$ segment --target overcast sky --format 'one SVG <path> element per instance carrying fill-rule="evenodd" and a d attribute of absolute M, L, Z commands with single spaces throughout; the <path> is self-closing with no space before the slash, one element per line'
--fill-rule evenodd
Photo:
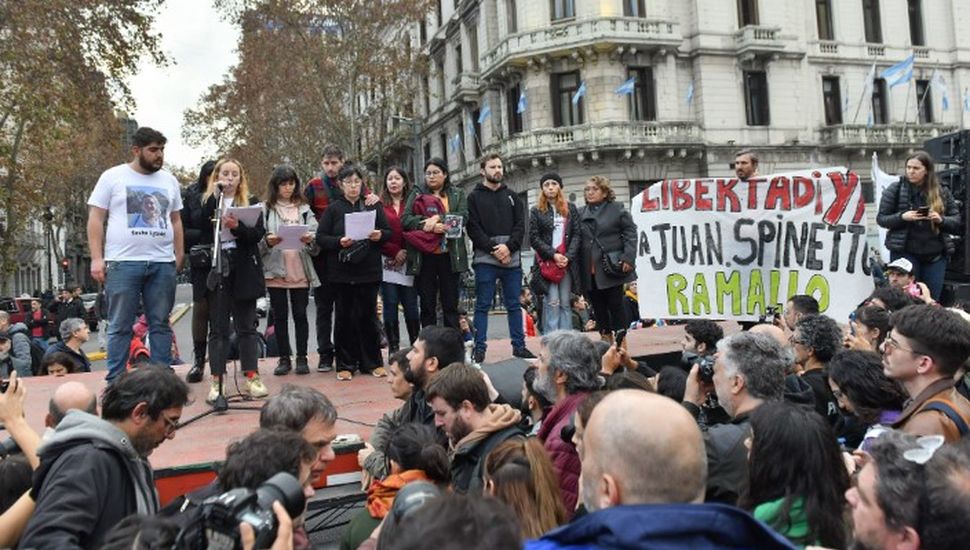
<path fill-rule="evenodd" d="M 161 47 L 172 62 L 168 67 L 160 68 L 145 62 L 130 83 L 136 104 L 134 116 L 139 125 L 152 127 L 162 132 L 168 139 L 166 150 L 166 164 L 180 165 L 196 173 L 207 150 L 187 147 L 182 138 L 183 111 L 193 106 L 210 85 L 220 81 L 237 59 L 236 47 L 239 30 L 219 17 L 210 0 L 166 0 L 157 16 L 155 30 L 162 34 Z"/>

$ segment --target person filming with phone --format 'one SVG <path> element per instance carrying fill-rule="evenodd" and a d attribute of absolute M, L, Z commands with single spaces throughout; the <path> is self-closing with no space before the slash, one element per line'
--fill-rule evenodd
<path fill-rule="evenodd" d="M 884 246 L 890 251 L 891 263 L 903 257 L 910 261 L 915 279 L 925 282 L 933 300 L 939 300 L 946 271 L 949 241 L 947 235 L 959 233 L 961 224 L 959 210 L 948 189 L 942 187 L 936 174 L 932 157 L 924 151 L 916 151 L 906 159 L 906 175 L 884 189 L 879 205 L 877 223 L 888 230 Z"/>

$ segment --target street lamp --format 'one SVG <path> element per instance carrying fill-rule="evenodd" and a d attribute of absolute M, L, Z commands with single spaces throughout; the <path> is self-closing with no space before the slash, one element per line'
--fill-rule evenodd
<path fill-rule="evenodd" d="M 48 205 L 45 210 L 43 217 L 45 224 L 46 248 L 47 278 L 47 288 L 53 290 L 52 257 L 52 230 L 53 212 L 51 206 Z"/>
<path fill-rule="evenodd" d="M 399 115 L 393 115 L 392 120 L 409 125 L 412 133 L 413 148 L 412 155 L 412 172 L 413 182 L 415 185 L 419 181 L 420 159 L 420 143 L 421 123 L 420 119 L 407 117 Z"/>

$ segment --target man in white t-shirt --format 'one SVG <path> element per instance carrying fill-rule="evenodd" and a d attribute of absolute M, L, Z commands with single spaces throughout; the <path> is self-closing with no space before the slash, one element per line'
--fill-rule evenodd
<path fill-rule="evenodd" d="M 105 286 L 109 326 L 107 348 L 108 384 L 112 383 L 125 369 L 136 316 L 142 307 L 149 324 L 149 340 L 153 363 L 167 365 L 171 363 L 172 333 L 169 321 L 169 315 L 174 303 L 177 272 L 183 264 L 183 229 L 179 212 L 182 207 L 179 183 L 172 174 L 162 169 L 166 139 L 159 131 L 142 126 L 132 136 L 132 161 L 109 169 L 102 174 L 88 200 L 89 210 L 87 232 L 91 255 L 91 276 Z"/>

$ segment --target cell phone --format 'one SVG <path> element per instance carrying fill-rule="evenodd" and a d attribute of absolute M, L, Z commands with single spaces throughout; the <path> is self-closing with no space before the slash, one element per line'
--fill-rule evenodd
<path fill-rule="evenodd" d="M 625 337 L 627 333 L 627 330 L 620 330 L 615 332 L 615 345 L 619 350 Z"/>
<path fill-rule="evenodd" d="M 928 216 L 929 212 L 929 207 L 927 206 L 922 206 L 924 207 L 920 207 L 917 209 L 917 213 L 921 216 Z"/>

